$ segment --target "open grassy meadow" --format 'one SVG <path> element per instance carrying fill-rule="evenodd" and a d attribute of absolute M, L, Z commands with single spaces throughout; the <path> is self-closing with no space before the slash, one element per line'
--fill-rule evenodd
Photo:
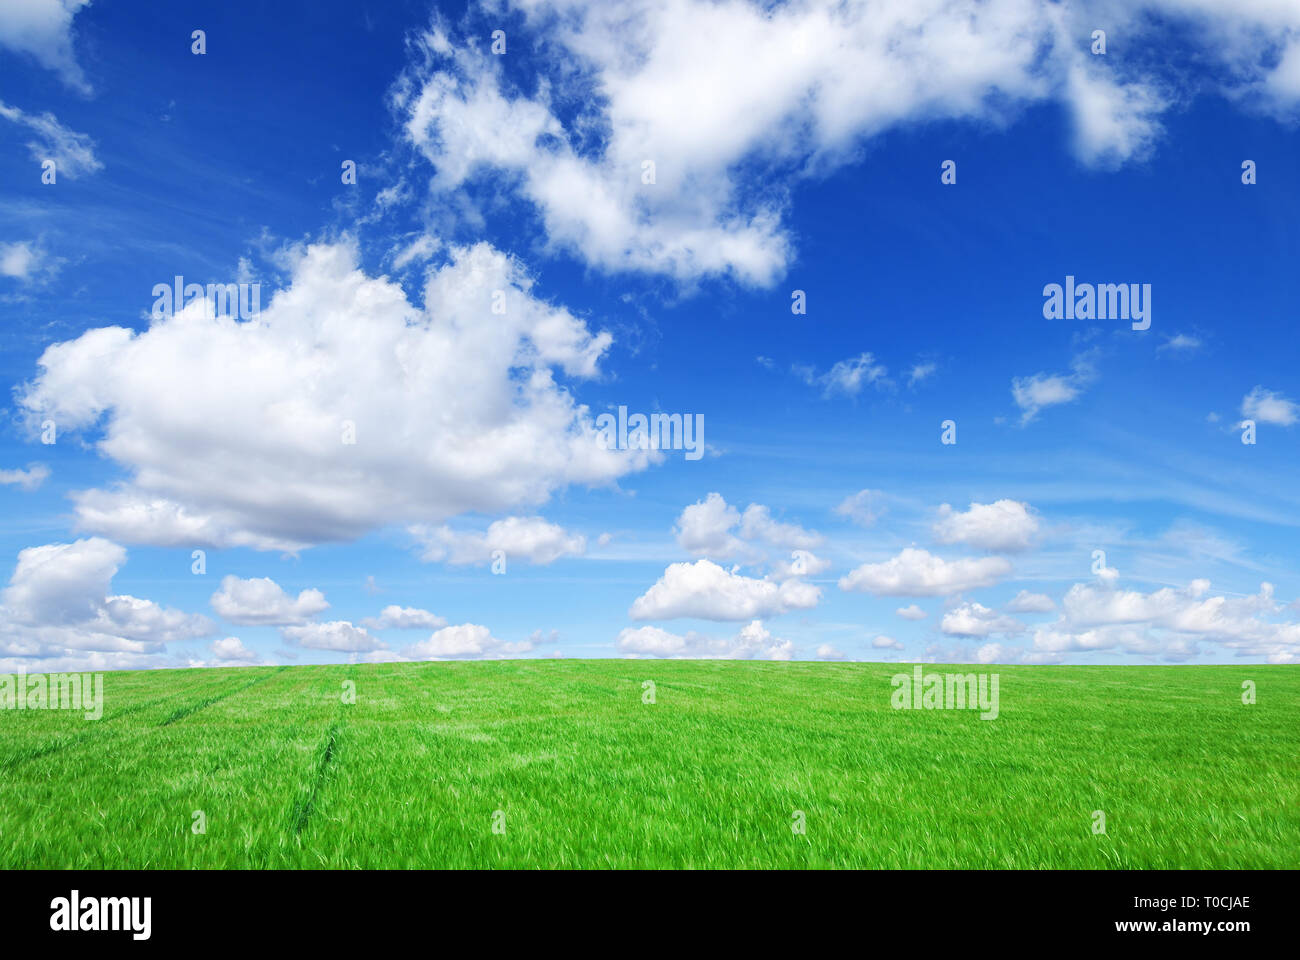
<path fill-rule="evenodd" d="M 988 671 L 1000 674 L 1000 715 L 990 721 L 969 710 L 892 710 L 890 676 L 911 666 L 792 662 L 549 660 L 123 672 L 104 675 L 104 717 L 95 721 L 69 710 L 0 710 L 0 866 L 72 868 L 454 867 L 1293 868 L 1300 866 L 1300 669 L 1282 666 L 1096 667 L 926 667 L 926 673 Z M 1242 704 L 1242 680 L 1257 683 L 1257 703 Z M 1093 833 L 1097 810 L 1105 812 L 1105 834 Z M 345 703 L 346 681 L 355 683 L 355 703 Z M 654 703 L 644 703 L 646 680 L 654 682 Z"/>

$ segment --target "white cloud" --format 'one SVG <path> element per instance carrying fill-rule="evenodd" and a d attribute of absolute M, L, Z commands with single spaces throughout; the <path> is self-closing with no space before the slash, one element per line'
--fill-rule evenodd
<path fill-rule="evenodd" d="M 1055 604 L 1050 597 L 1044 594 L 1036 594 L 1026 590 L 1021 590 L 1008 604 L 1006 608 L 1009 612 L 1026 613 L 1042 613 L 1049 612 L 1055 609 Z"/>
<path fill-rule="evenodd" d="M 1149 593 L 1115 589 L 1111 582 L 1077 583 L 1064 595 L 1062 617 L 1035 630 L 1032 649 L 1040 656 L 1051 658 L 1070 652 L 1113 650 L 1176 661 L 1196 656 L 1201 642 L 1217 642 L 1237 651 L 1239 656 L 1263 656 L 1271 662 L 1283 663 L 1300 661 L 1300 623 L 1271 620 L 1284 609 L 1273 597 L 1273 585 L 1263 582 L 1257 595 L 1235 598 L 1210 594 L 1210 581 L 1196 578 L 1185 589 L 1162 588 Z"/>
<path fill-rule="evenodd" d="M 1115 168 L 1135 159 L 1146 159 L 1161 131 L 1158 116 L 1169 104 L 1153 84 L 1135 80 L 1127 83 L 1116 82 L 1114 69 L 1090 56 L 1079 56 L 1069 65 L 1066 75 L 1066 97 L 1071 106 L 1074 119 L 1074 147 L 1081 160 L 1089 166 Z"/>
<path fill-rule="evenodd" d="M 304 648 L 337 652 L 360 653 L 379 650 L 385 646 L 382 642 L 368 634 L 366 630 L 347 621 L 329 621 L 282 627 L 280 632 L 283 639 Z"/>
<path fill-rule="evenodd" d="M 750 553 L 750 548 L 731 532 L 740 522 L 740 512 L 733 506 L 729 505 L 719 493 L 711 492 L 704 499 L 684 508 L 675 525 L 676 538 L 680 546 L 696 555 L 709 555 L 720 558 L 725 558 Z"/>
<path fill-rule="evenodd" d="M 0 47 L 32 56 L 40 65 L 59 74 L 67 85 L 83 93 L 89 93 L 90 89 L 76 60 L 73 49 L 72 24 L 78 11 L 89 4 L 90 0 L 6 0 L 0 7 Z"/>
<path fill-rule="evenodd" d="M 233 575 L 223 577 L 219 590 L 210 597 L 211 606 L 216 613 L 230 622 L 245 625 L 261 625 L 284 626 L 303 623 L 329 607 L 323 594 L 317 589 L 303 589 L 296 598 L 291 597 L 274 581 L 269 578 L 242 579 Z"/>
<path fill-rule="evenodd" d="M 29 155 L 40 164 L 49 159 L 55 161 L 55 178 L 76 179 L 81 176 L 97 172 L 104 167 L 95 154 L 95 141 L 87 135 L 73 131 L 62 125 L 52 113 L 28 114 L 21 109 L 0 101 L 0 117 L 27 128 L 35 138 L 26 143 Z"/>
<path fill-rule="evenodd" d="M 742 515 L 740 535 L 746 539 L 763 541 L 778 547 L 797 550 L 807 550 L 820 545 L 823 541 L 823 537 L 814 531 L 808 531 L 796 524 L 778 522 L 772 518 L 768 507 L 757 504 L 750 504 Z"/>
<path fill-rule="evenodd" d="M 912 387 L 921 382 L 928 379 L 934 374 L 938 366 L 934 363 L 918 363 L 913 365 L 908 374 L 908 386 Z"/>
<path fill-rule="evenodd" d="M 1242 417 L 1260 422 L 1284 426 L 1290 426 L 1300 419 L 1300 405 L 1277 392 L 1265 389 L 1261 386 L 1256 386 L 1242 400 L 1241 409 Z"/>
<path fill-rule="evenodd" d="M 436 631 L 427 639 L 407 648 L 403 652 L 408 658 L 425 660 L 436 659 L 482 659 L 506 657 L 526 652 L 532 648 L 532 642 L 507 643 L 495 638 L 487 627 L 470 623 L 441 628 Z"/>
<path fill-rule="evenodd" d="M 942 544 L 960 543 L 979 548 L 994 551 L 1016 552 L 1029 549 L 1039 528 L 1039 522 L 1027 503 L 1006 499 L 989 504 L 971 503 L 967 512 L 956 512 L 947 502 L 939 507 L 939 518 L 932 529 L 936 538 Z"/>
<path fill-rule="evenodd" d="M 976 653 L 976 660 L 980 663 L 986 664 L 996 662 L 1003 657 L 1004 653 L 1002 645 L 998 643 L 989 643 L 981 646 Z"/>
<path fill-rule="evenodd" d="M 244 645 L 240 639 L 235 637 L 229 637 L 212 642 L 210 646 L 213 657 L 224 664 L 255 664 L 259 662 L 259 657 Z"/>
<path fill-rule="evenodd" d="M 415 527 L 412 532 L 425 546 L 421 559 L 432 562 L 443 561 L 453 564 L 485 564 L 491 561 L 496 550 L 502 551 L 508 560 L 521 559 L 537 565 L 547 565 L 565 555 L 578 556 L 586 551 L 586 538 L 580 535 L 571 534 L 558 525 L 550 523 L 539 517 L 508 517 L 494 522 L 482 533 L 453 530 L 445 525 L 438 528 Z"/>
<path fill-rule="evenodd" d="M 6 670 L 22 666 L 29 670 L 94 668 L 119 669 L 165 665 L 166 645 L 211 634 L 212 623 L 201 615 L 191 615 L 130 595 L 110 595 L 110 583 L 127 558 L 124 548 L 99 537 L 33 547 L 21 550 L 8 585 L 0 594 L 0 666 Z"/>
<path fill-rule="evenodd" d="M 710 492 L 706 498 L 684 508 L 674 527 L 678 544 L 696 556 L 706 555 L 722 559 L 735 557 L 745 562 L 757 562 L 763 558 L 763 551 L 755 545 L 757 541 L 798 552 L 803 550 L 817 565 L 821 562 L 805 551 L 821 544 L 825 538 L 814 531 L 809 531 L 796 524 L 779 522 L 773 519 L 769 507 L 751 503 L 742 514 L 718 493 Z"/>
<path fill-rule="evenodd" d="M 927 617 L 927 613 L 915 603 L 910 605 L 896 609 L 896 614 L 903 619 L 914 621 L 918 621 Z"/>
<path fill-rule="evenodd" d="M 489 171 L 536 212 L 550 242 L 605 270 L 650 270 L 685 280 L 728 274 L 750 284 L 774 282 L 795 254 L 785 222 L 792 179 L 823 175 L 855 160 L 864 142 L 900 126 L 941 119 L 1007 123 L 1027 106 L 1054 100 L 1066 106 L 1077 156 L 1083 164 L 1110 167 L 1146 157 L 1161 134 L 1162 111 L 1193 94 L 1178 71 L 1150 57 L 1090 55 L 1088 37 L 1099 21 L 1129 51 L 1159 46 L 1170 21 L 1181 27 L 1177 59 L 1216 62 L 1221 92 L 1256 107 L 1269 100 L 1285 111 L 1300 101 L 1300 10 L 1285 2 L 1226 3 L 1215 0 L 1157 0 L 1104 6 L 1001 0 L 972 4 L 933 0 L 880 0 L 870 3 L 811 0 L 774 6 L 731 0 L 600 0 L 524 1 L 525 34 L 510 41 L 549 51 L 533 72 L 507 80 L 502 57 L 490 56 L 480 38 L 450 40 L 440 19 L 414 46 L 418 59 L 395 85 L 391 101 L 408 139 L 435 167 L 434 194 L 453 191 Z M 655 184 L 643 183 L 644 161 L 655 161 Z"/>
<path fill-rule="evenodd" d="M 38 272 L 43 256 L 42 250 L 33 248 L 30 242 L 16 242 L 12 243 L 0 243 L 0 275 L 21 280 L 27 280 Z"/>
<path fill-rule="evenodd" d="M 422 310 L 410 304 L 399 285 L 360 272 L 353 246 L 319 244 L 291 254 L 292 281 L 253 319 L 212 318 L 197 303 L 139 333 L 118 327 L 92 329 L 75 340 L 53 345 L 40 357 L 41 373 L 20 398 L 33 426 L 49 416 L 65 430 L 103 428 L 97 449 L 131 472 L 125 485 L 73 494 L 80 527 L 127 540 L 161 545 L 237 545 L 290 551 L 325 541 L 352 539 L 384 524 L 441 522 L 463 512 L 497 513 L 524 504 L 539 504 L 568 484 L 604 485 L 653 461 L 657 451 L 602 450 L 590 415 L 555 378 L 593 376 L 611 338 L 528 293 L 531 283 L 518 264 L 484 244 L 453 251 L 452 262 L 429 274 Z M 489 310 L 493 290 L 506 291 L 506 315 Z M 355 443 L 343 443 L 345 423 L 355 426 Z"/>
<path fill-rule="evenodd" d="M 832 565 L 830 561 L 806 550 L 794 550 L 791 555 L 790 559 L 779 561 L 772 565 L 770 577 L 776 580 L 785 580 L 797 577 L 809 577 L 816 576 L 829 570 Z"/>
<path fill-rule="evenodd" d="M 1022 426 L 1034 420 L 1043 408 L 1073 402 L 1096 377 L 1096 373 L 1091 354 L 1084 354 L 1074 357 L 1071 374 L 1054 374 L 1038 373 L 1031 376 L 1014 378 L 1012 384 L 1013 399 L 1022 412 L 1021 419 Z"/>
<path fill-rule="evenodd" d="M 703 659 L 754 659 L 787 660 L 793 656 L 793 643 L 774 636 L 764 626 L 760 620 L 755 619 L 743 627 L 731 638 L 712 638 L 694 632 L 678 635 L 653 626 L 626 628 L 617 636 L 618 649 L 627 655 L 659 657 Z"/>
<path fill-rule="evenodd" d="M 749 578 L 726 570 L 705 558 L 692 563 L 676 563 L 669 566 L 659 580 L 632 604 L 629 613 L 633 620 L 667 619 L 690 617 L 712 620 L 737 621 L 815 607 L 821 598 L 821 589 L 799 580 L 774 581 Z"/>
<path fill-rule="evenodd" d="M 361 624 L 368 629 L 376 630 L 389 629 L 438 629 L 447 625 L 445 619 L 426 610 L 395 605 L 390 605 L 383 608 L 379 616 L 375 618 L 365 618 Z"/>
<path fill-rule="evenodd" d="M 945 634 L 962 636 L 985 637 L 994 634 L 1018 634 L 1026 629 L 1024 624 L 1010 617 L 1000 615 L 994 610 L 976 602 L 969 602 L 961 604 L 945 613 L 941 621 L 940 629 Z"/>
<path fill-rule="evenodd" d="M 1190 352 L 1202 347 L 1202 341 L 1197 337 L 1180 333 L 1167 338 L 1165 342 L 1158 347 L 1158 351 L 1171 350 L 1178 352 Z"/>
<path fill-rule="evenodd" d="M 883 563 L 861 565 L 839 580 L 840 590 L 863 592 L 881 596 L 940 596 L 993 585 L 1011 572 L 1011 565 L 1004 557 L 965 558 L 947 561 L 922 549 L 908 547 L 895 557 Z"/>
<path fill-rule="evenodd" d="M 883 492 L 878 490 L 864 489 L 844 499 L 834 510 L 836 514 L 847 517 L 856 523 L 864 527 L 873 525 L 885 511 L 883 504 L 884 496 Z"/>
<path fill-rule="evenodd" d="M 40 487 L 49 476 L 51 472 L 48 466 L 41 464 L 29 464 L 26 469 L 0 470 L 0 485 L 15 485 L 26 491 L 32 491 Z"/>
<path fill-rule="evenodd" d="M 864 352 L 856 357 L 838 361 L 826 372 L 818 374 L 813 367 L 795 364 L 794 370 L 808 385 L 822 388 L 823 396 L 828 398 L 838 393 L 848 396 L 857 396 L 865 385 L 884 387 L 891 385 L 887 368 L 878 362 L 870 352 Z"/>
<path fill-rule="evenodd" d="M 847 655 L 830 644 L 822 644 L 817 647 L 815 656 L 819 660 L 844 660 Z"/>
<path fill-rule="evenodd" d="M 904 644 L 896 639 L 883 635 L 878 635 L 872 640 L 872 644 L 873 649 L 883 649 L 904 650 Z"/>

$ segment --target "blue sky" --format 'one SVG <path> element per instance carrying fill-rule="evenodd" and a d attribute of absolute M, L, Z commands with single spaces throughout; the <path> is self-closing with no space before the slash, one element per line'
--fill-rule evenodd
<path fill-rule="evenodd" d="M 495 656 L 715 656 L 1005 663 L 1294 662 L 1300 649 L 1294 279 L 1300 224 L 1300 13 L 1269 4 L 1184 0 L 1114 3 L 743 3 L 329 4 L 168 4 L 17 0 L 0 17 L 0 374 L 10 387 L 0 445 L 0 670 L 74 669 Z M 705 451 L 608 449 L 594 423 L 617 409 L 703 418 Z M 1151 285 L 1149 329 L 1120 318 L 1046 319 L 1044 287 L 1077 283 Z M 155 318 L 155 286 L 186 282 L 258 284 L 260 313 L 243 319 L 189 308 Z"/>

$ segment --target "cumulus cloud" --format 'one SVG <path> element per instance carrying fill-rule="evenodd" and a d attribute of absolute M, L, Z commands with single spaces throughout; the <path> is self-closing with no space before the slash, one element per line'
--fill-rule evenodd
<path fill-rule="evenodd" d="M 855 523 L 865 527 L 873 525 L 885 511 L 883 491 L 864 489 L 845 498 L 833 511 L 838 515 L 846 517 Z"/>
<path fill-rule="evenodd" d="M 30 155 L 38 164 L 48 160 L 55 161 L 55 178 L 75 179 L 98 171 L 104 167 L 95 154 L 95 141 L 87 135 L 73 131 L 60 123 L 52 113 L 29 114 L 0 100 L 0 117 L 26 129 L 32 138 L 25 144 Z"/>
<path fill-rule="evenodd" d="M 249 665 L 259 663 L 260 659 L 253 651 L 246 647 L 240 639 L 235 637 L 228 637 L 213 642 L 210 647 L 213 657 L 224 665 Z"/>
<path fill-rule="evenodd" d="M 501 551 L 508 560 L 519 559 L 538 565 L 547 565 L 566 555 L 575 556 L 583 554 L 587 548 L 585 536 L 570 533 L 560 526 L 546 521 L 540 517 L 510 517 L 493 522 L 484 533 L 454 530 L 445 525 L 437 528 L 416 527 L 412 531 L 424 546 L 422 558 L 427 561 L 443 561 L 453 564 L 484 564 L 490 562 L 497 551 Z"/>
<path fill-rule="evenodd" d="M 41 464 L 29 464 L 26 469 L 0 470 L 0 485 L 13 485 L 29 492 L 39 488 L 50 475 L 50 470 L 48 466 Z"/>
<path fill-rule="evenodd" d="M 939 507 L 939 518 L 932 528 L 937 541 L 944 544 L 960 543 L 986 550 L 1008 552 L 1020 552 L 1031 546 L 1039 528 L 1038 520 L 1027 503 L 1006 499 L 989 504 L 971 503 L 967 512 L 957 512 L 947 502 Z"/>
<path fill-rule="evenodd" d="M 210 597 L 211 606 L 216 613 L 230 622 L 245 625 L 261 625 L 284 626 L 303 623 L 329 607 L 322 592 L 315 589 L 305 589 L 295 598 L 288 595 L 279 585 L 269 578 L 242 579 L 232 574 L 222 578 L 220 589 Z"/>
<path fill-rule="evenodd" d="M 321 542 L 352 539 L 386 523 L 436 524 L 464 512 L 498 513 L 523 504 L 539 504 L 568 484 L 604 485 L 651 462 L 657 451 L 603 450 L 590 416 L 556 377 L 593 377 L 611 338 L 530 294 L 531 282 L 517 263 L 485 244 L 454 250 L 450 262 L 428 275 L 423 308 L 413 307 L 398 284 L 363 274 L 351 243 L 313 245 L 290 254 L 292 279 L 253 320 L 215 317 L 198 302 L 140 332 L 118 327 L 97 328 L 45 350 L 39 376 L 22 390 L 21 404 L 33 424 L 52 416 L 63 429 L 102 430 L 98 450 L 130 471 L 123 485 L 73 494 L 80 527 L 132 542 L 293 550 Z M 493 290 L 505 291 L 506 314 L 490 311 Z"/>
<path fill-rule="evenodd" d="M 1096 371 L 1089 354 L 1075 357 L 1070 374 L 1049 374 L 1040 372 L 1031 376 L 1014 378 L 1012 384 L 1012 393 L 1015 403 L 1021 410 L 1021 426 L 1035 419 L 1040 411 L 1048 407 L 1073 402 L 1096 377 Z"/>
<path fill-rule="evenodd" d="M 804 565 L 810 556 L 816 565 L 822 563 L 806 551 L 823 543 L 823 537 L 796 524 L 780 522 L 772 518 L 769 507 L 759 504 L 750 504 L 742 514 L 737 508 L 727 503 L 719 493 L 711 492 L 706 498 L 684 508 L 674 527 L 678 544 L 696 556 L 711 556 L 719 559 L 736 558 L 749 563 L 757 562 L 765 556 L 758 543 L 806 553 Z M 799 563 L 792 553 L 791 563 Z"/>
<path fill-rule="evenodd" d="M 657 627 L 650 626 L 622 629 L 617 639 L 618 648 L 627 655 L 676 658 L 707 659 L 754 659 L 787 660 L 793 656 L 793 643 L 773 636 L 759 620 L 755 619 L 729 638 L 714 638 L 691 632 L 684 635 L 674 634 Z"/>
<path fill-rule="evenodd" d="M 880 0 L 872 3 L 811 0 L 774 6 L 736 1 L 534 0 L 522 4 L 526 37 L 511 40 L 551 52 L 519 76 L 473 39 L 452 39 L 440 19 L 413 45 L 417 56 L 392 90 L 391 102 L 409 143 L 432 163 L 435 199 L 490 174 L 535 212 L 550 243 L 602 269 L 660 272 L 685 281 L 724 274 L 755 285 L 774 282 L 795 254 L 785 221 L 791 179 L 823 175 L 855 160 L 865 142 L 900 126 L 934 120 L 1006 123 L 1026 106 L 1053 101 L 1065 106 L 1075 154 L 1086 166 L 1113 167 L 1147 157 L 1161 136 L 1161 114 L 1182 99 L 1180 74 L 1158 58 L 1137 55 L 1156 46 L 1153 31 L 1177 24 L 1181 59 L 1205 59 L 1220 65 L 1219 91 L 1242 102 L 1292 112 L 1300 98 L 1300 11 L 1286 3 L 1155 0 L 1106 5 L 1101 18 L 1093 5 L 1001 0 L 959 5 L 943 0 Z M 1125 42 L 1129 57 L 1094 57 L 1087 39 L 1099 21 Z"/>
<path fill-rule="evenodd" d="M 772 581 L 750 578 L 725 569 L 705 558 L 692 563 L 676 563 L 669 566 L 659 580 L 631 605 L 629 615 L 635 620 L 666 619 L 685 617 L 724 621 L 736 621 L 775 615 L 793 610 L 811 609 L 821 600 L 821 589 L 799 580 Z"/>
<path fill-rule="evenodd" d="M 927 614 L 922 608 L 915 604 L 911 604 L 907 606 L 898 608 L 895 613 L 900 617 L 907 620 L 916 621 L 926 618 Z"/>
<path fill-rule="evenodd" d="M 811 577 L 825 572 L 831 568 L 831 561 L 806 550 L 794 550 L 789 560 L 778 561 L 773 565 L 769 576 L 776 580 L 785 580 L 793 578 L 807 576 Z"/>
<path fill-rule="evenodd" d="M 1007 604 L 1006 611 L 1020 613 L 1041 613 L 1050 612 L 1055 609 L 1055 604 L 1050 597 L 1044 594 L 1036 594 L 1026 590 L 1022 590 Z"/>
<path fill-rule="evenodd" d="M 0 594 L 0 669 L 121 669 L 165 665 L 166 645 L 209 635 L 213 627 L 207 618 L 164 607 L 145 599 L 110 592 L 112 580 L 127 558 L 124 547 L 98 537 L 27 548 L 21 551 L 7 587 Z"/>
<path fill-rule="evenodd" d="M 444 618 L 422 609 L 389 605 L 384 608 L 378 617 L 364 619 L 361 624 L 368 629 L 376 630 L 389 629 L 438 629 L 446 626 L 447 622 Z"/>
<path fill-rule="evenodd" d="M 840 590 L 863 592 L 881 596 L 942 596 L 993 585 L 1011 573 L 1011 564 L 1003 557 L 966 558 L 947 561 L 920 548 L 906 548 L 887 562 L 861 565 L 839 580 Z"/>
<path fill-rule="evenodd" d="M 31 56 L 42 66 L 57 73 L 68 86 L 83 93 L 89 93 L 90 89 L 76 60 L 73 48 L 73 21 L 78 11 L 89 4 L 90 0 L 6 0 L 0 7 L 0 47 Z"/>
<path fill-rule="evenodd" d="M 329 621 L 282 627 L 280 632 L 283 639 L 304 648 L 334 652 L 361 653 L 383 649 L 385 645 L 366 631 L 348 621 Z"/>
<path fill-rule="evenodd" d="M 1190 659 L 1200 651 L 1200 643 L 1217 642 L 1244 656 L 1259 656 L 1277 664 L 1300 661 L 1300 623 L 1274 621 L 1284 608 L 1274 599 L 1272 584 L 1262 583 L 1258 594 L 1234 598 L 1210 594 L 1210 581 L 1196 578 L 1183 589 L 1163 588 L 1148 593 L 1114 588 L 1113 581 L 1074 584 L 1062 600 L 1062 615 L 1056 622 L 1039 627 L 1033 634 L 1032 649 L 1039 659 L 1058 659 L 1066 653 L 1114 650 L 1174 661 Z"/>
<path fill-rule="evenodd" d="M 763 541 L 772 545 L 789 549 L 804 550 L 819 546 L 824 540 L 820 534 L 808 531 L 796 524 L 778 522 L 772 518 L 768 507 L 757 504 L 750 504 L 742 515 L 740 533 L 746 539 Z"/>
<path fill-rule="evenodd" d="M 1290 426 L 1300 419 L 1300 405 L 1277 392 L 1265 389 L 1261 386 L 1256 386 L 1243 399 L 1241 405 L 1241 413 L 1244 418 L 1259 422 L 1284 426 Z"/>
<path fill-rule="evenodd" d="M 57 264 L 40 244 L 30 241 L 8 243 L 0 243 L 0 276 L 7 277 L 24 282 L 30 282 L 42 277 L 50 277 L 57 269 Z"/>
<path fill-rule="evenodd" d="M 945 634 L 962 636 L 985 637 L 994 634 L 1015 634 L 1023 632 L 1026 628 L 1024 624 L 1011 617 L 1000 615 L 994 610 L 976 602 L 969 602 L 961 604 L 945 613 L 941 620 L 940 629 Z"/>
<path fill-rule="evenodd" d="M 873 649 L 883 649 L 904 650 L 904 644 L 896 639 L 885 635 L 878 635 L 872 640 L 872 644 Z"/>
<path fill-rule="evenodd" d="M 509 643 L 495 638 L 487 627 L 470 623 L 443 627 L 432 633 L 430 637 L 405 649 L 403 654 L 412 659 L 426 660 L 443 659 L 486 659 L 508 657 L 532 650 L 532 641 Z"/>

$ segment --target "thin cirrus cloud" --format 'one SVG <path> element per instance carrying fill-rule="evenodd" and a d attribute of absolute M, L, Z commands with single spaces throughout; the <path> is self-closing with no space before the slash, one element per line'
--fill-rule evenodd
<path fill-rule="evenodd" d="M 56 182 L 58 177 L 77 178 L 103 169 L 103 163 L 96 157 L 94 140 L 87 135 L 72 130 L 61 124 L 52 113 L 30 114 L 19 108 L 0 101 L 0 117 L 25 129 L 32 138 L 26 144 L 30 156 L 37 162 L 54 161 Z"/>

